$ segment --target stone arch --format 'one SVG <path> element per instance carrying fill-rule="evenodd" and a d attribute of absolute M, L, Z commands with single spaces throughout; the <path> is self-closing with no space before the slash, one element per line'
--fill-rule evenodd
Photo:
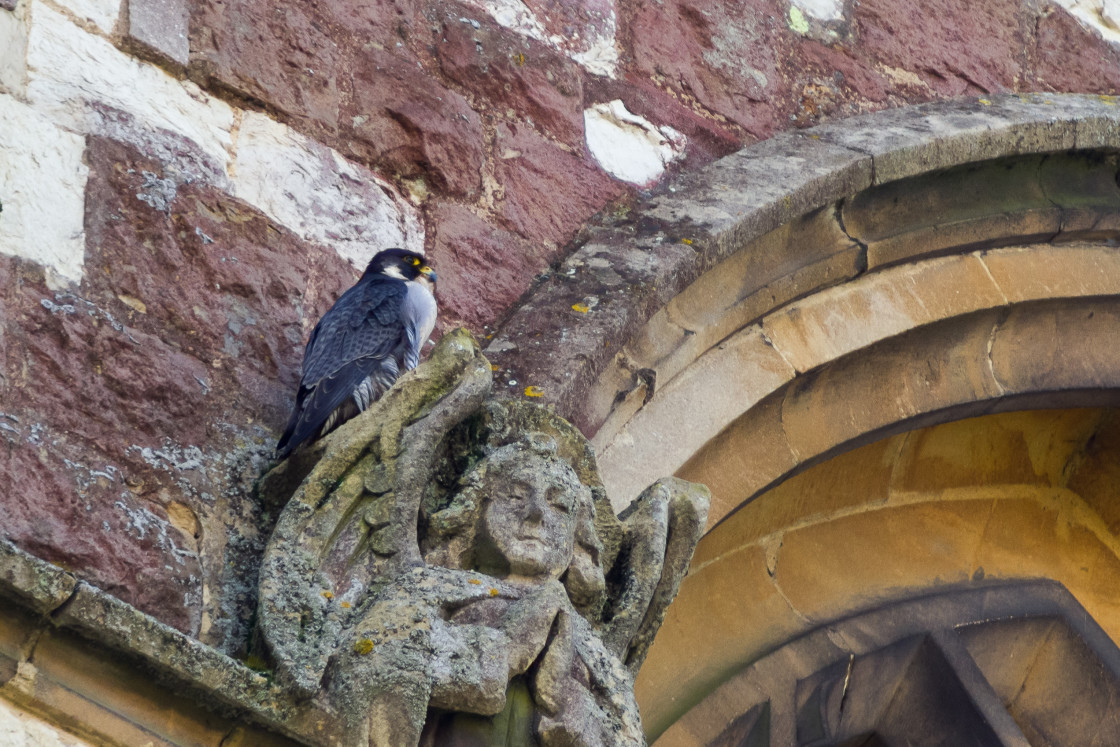
<path fill-rule="evenodd" d="M 647 728 L 671 745 L 713 743 L 719 718 L 738 723 L 763 701 L 746 697 L 747 669 L 829 622 L 945 587 L 983 585 L 976 545 L 943 568 L 927 559 L 929 533 L 920 513 L 937 513 L 946 496 L 930 491 L 922 501 L 869 493 L 837 508 L 837 482 L 882 462 L 899 469 L 898 457 L 875 452 L 964 422 L 993 442 L 1008 413 L 1034 411 L 1036 436 L 1048 426 L 1043 409 L 1094 424 L 1080 444 L 1108 438 L 1120 392 L 1120 351 L 1115 344 L 1120 309 L 1120 190 L 1117 186 L 1120 110 L 1112 97 L 1036 95 L 963 100 L 884 112 L 773 138 L 720 161 L 635 208 L 603 219 L 562 267 L 537 287 L 489 346 L 513 396 L 538 392 L 592 436 L 611 497 L 623 506 L 645 485 L 668 472 L 709 484 L 714 494 L 708 534 L 637 686 Z M 1106 498 L 1089 498 L 1056 479 L 1026 498 L 979 470 L 967 489 L 996 491 L 948 522 L 965 537 L 984 536 L 997 508 L 1010 512 L 1006 527 L 1031 526 L 1027 513 L 1040 513 L 1054 557 L 1032 563 L 1030 547 L 1007 541 L 987 565 L 989 580 L 1057 579 L 1116 642 L 1120 621 L 1106 597 L 1120 578 L 1120 547 Z M 778 583 L 786 532 L 834 532 L 838 550 L 831 567 L 860 561 L 860 548 L 843 541 L 849 516 L 859 514 L 869 536 L 896 531 L 909 539 L 896 568 L 880 557 L 862 591 L 845 587 L 797 604 Z M 1091 555 L 1092 580 L 1069 570 Z M 1096 483 L 1112 473 L 1097 461 Z M 948 514 L 968 502 L 948 500 Z"/>

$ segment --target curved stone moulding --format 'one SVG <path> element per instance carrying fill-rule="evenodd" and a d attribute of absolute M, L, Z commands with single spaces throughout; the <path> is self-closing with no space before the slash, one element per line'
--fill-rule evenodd
<path fill-rule="evenodd" d="M 709 441 L 757 408 L 776 407 L 777 391 L 798 386 L 822 367 L 915 330 L 986 312 L 998 321 L 1023 304 L 1115 296 L 1120 285 L 1114 244 L 1120 236 L 1120 194 L 1115 153 L 1120 140 L 1120 110 L 1114 97 L 1034 94 L 963 99 L 881 112 L 772 138 L 713 163 L 652 197 L 627 217 L 604 220 L 558 271 L 535 289 L 490 344 L 487 354 L 518 386 L 533 385 L 593 439 L 610 493 L 624 506 L 655 471 L 680 470 Z M 737 505 L 716 490 L 710 522 L 714 523 Z M 994 380 L 991 391 L 976 394 L 986 403 L 1008 396 Z M 952 403 L 897 416 L 900 421 L 955 407 Z M 790 444 L 795 465 L 820 456 Z M 541 339 L 563 340 L 563 345 L 534 345 Z"/>

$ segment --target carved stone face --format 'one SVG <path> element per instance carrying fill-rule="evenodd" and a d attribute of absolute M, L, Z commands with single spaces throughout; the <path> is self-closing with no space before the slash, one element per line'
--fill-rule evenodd
<path fill-rule="evenodd" d="M 565 463 L 527 454 L 515 462 L 504 464 L 489 476 L 489 501 L 483 517 L 481 538 L 487 546 L 491 560 L 507 567 L 509 576 L 537 580 L 558 579 L 569 566 L 573 558 L 576 520 L 582 486 L 571 467 Z"/>

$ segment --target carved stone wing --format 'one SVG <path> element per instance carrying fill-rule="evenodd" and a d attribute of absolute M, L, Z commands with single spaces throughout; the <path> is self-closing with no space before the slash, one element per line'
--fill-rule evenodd
<path fill-rule="evenodd" d="M 612 601 L 613 614 L 604 626 L 602 637 L 607 646 L 617 654 L 635 676 L 638 671 L 688 568 L 695 548 L 705 528 L 711 494 L 705 486 L 674 478 L 664 478 L 650 486 L 620 516 L 624 530 L 619 562 L 622 566 L 613 570 L 611 576 L 617 579 Z"/>
<path fill-rule="evenodd" d="M 443 337 L 428 362 L 405 375 L 380 401 L 327 437 L 325 451 L 284 508 L 265 551 L 260 573 L 259 626 L 280 674 L 307 696 L 317 692 L 329 658 L 380 588 L 411 567 L 422 563 L 417 537 L 418 510 L 427 485 L 433 480 L 439 445 L 451 429 L 478 411 L 491 388 L 491 368 L 468 333 L 458 330 Z"/>

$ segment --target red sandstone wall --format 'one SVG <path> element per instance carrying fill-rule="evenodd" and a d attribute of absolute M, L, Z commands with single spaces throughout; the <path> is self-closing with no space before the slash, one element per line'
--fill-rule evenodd
<path fill-rule="evenodd" d="M 359 255 L 377 241 L 341 235 L 388 198 L 411 241 L 421 242 L 440 275 L 444 326 L 465 323 L 484 335 L 596 213 L 638 196 L 638 186 L 610 176 L 591 155 L 585 134 L 584 110 L 617 99 L 642 119 L 629 135 L 676 131 L 669 170 L 691 169 L 773 133 L 859 112 L 940 98 L 1011 90 L 1115 93 L 1120 86 L 1120 49 L 1058 7 L 1030 2 L 860 0 L 832 8 L 839 18 L 826 22 L 782 2 L 766 0 L 526 0 L 518 29 L 503 28 L 486 9 L 497 1 L 380 0 L 278 3 L 264 0 L 131 0 L 128 8 L 69 0 L 59 12 L 62 22 L 132 57 L 131 65 L 163 67 L 192 98 L 230 113 L 224 156 L 176 134 L 175 126 L 135 120 L 124 105 L 82 93 L 51 96 L 30 41 L 25 76 L 0 72 L 0 101 L 42 117 L 82 153 L 84 257 L 80 276 L 55 277 L 32 248 L 0 254 L 0 533 L 187 632 L 236 653 L 247 634 L 257 555 L 277 507 L 256 505 L 249 491 L 286 416 L 306 333 L 355 273 L 336 245 L 350 241 Z M 249 167 L 246 127 L 282 122 L 323 168 L 304 183 L 309 194 L 346 192 L 346 201 L 307 202 L 300 220 L 239 185 Z M 0 35 L 35 32 L 44 0 L 0 0 Z M 19 189 L 4 193 L 0 164 L 0 234 L 22 199 Z M 0 160 L 36 134 L 0 131 Z"/>

